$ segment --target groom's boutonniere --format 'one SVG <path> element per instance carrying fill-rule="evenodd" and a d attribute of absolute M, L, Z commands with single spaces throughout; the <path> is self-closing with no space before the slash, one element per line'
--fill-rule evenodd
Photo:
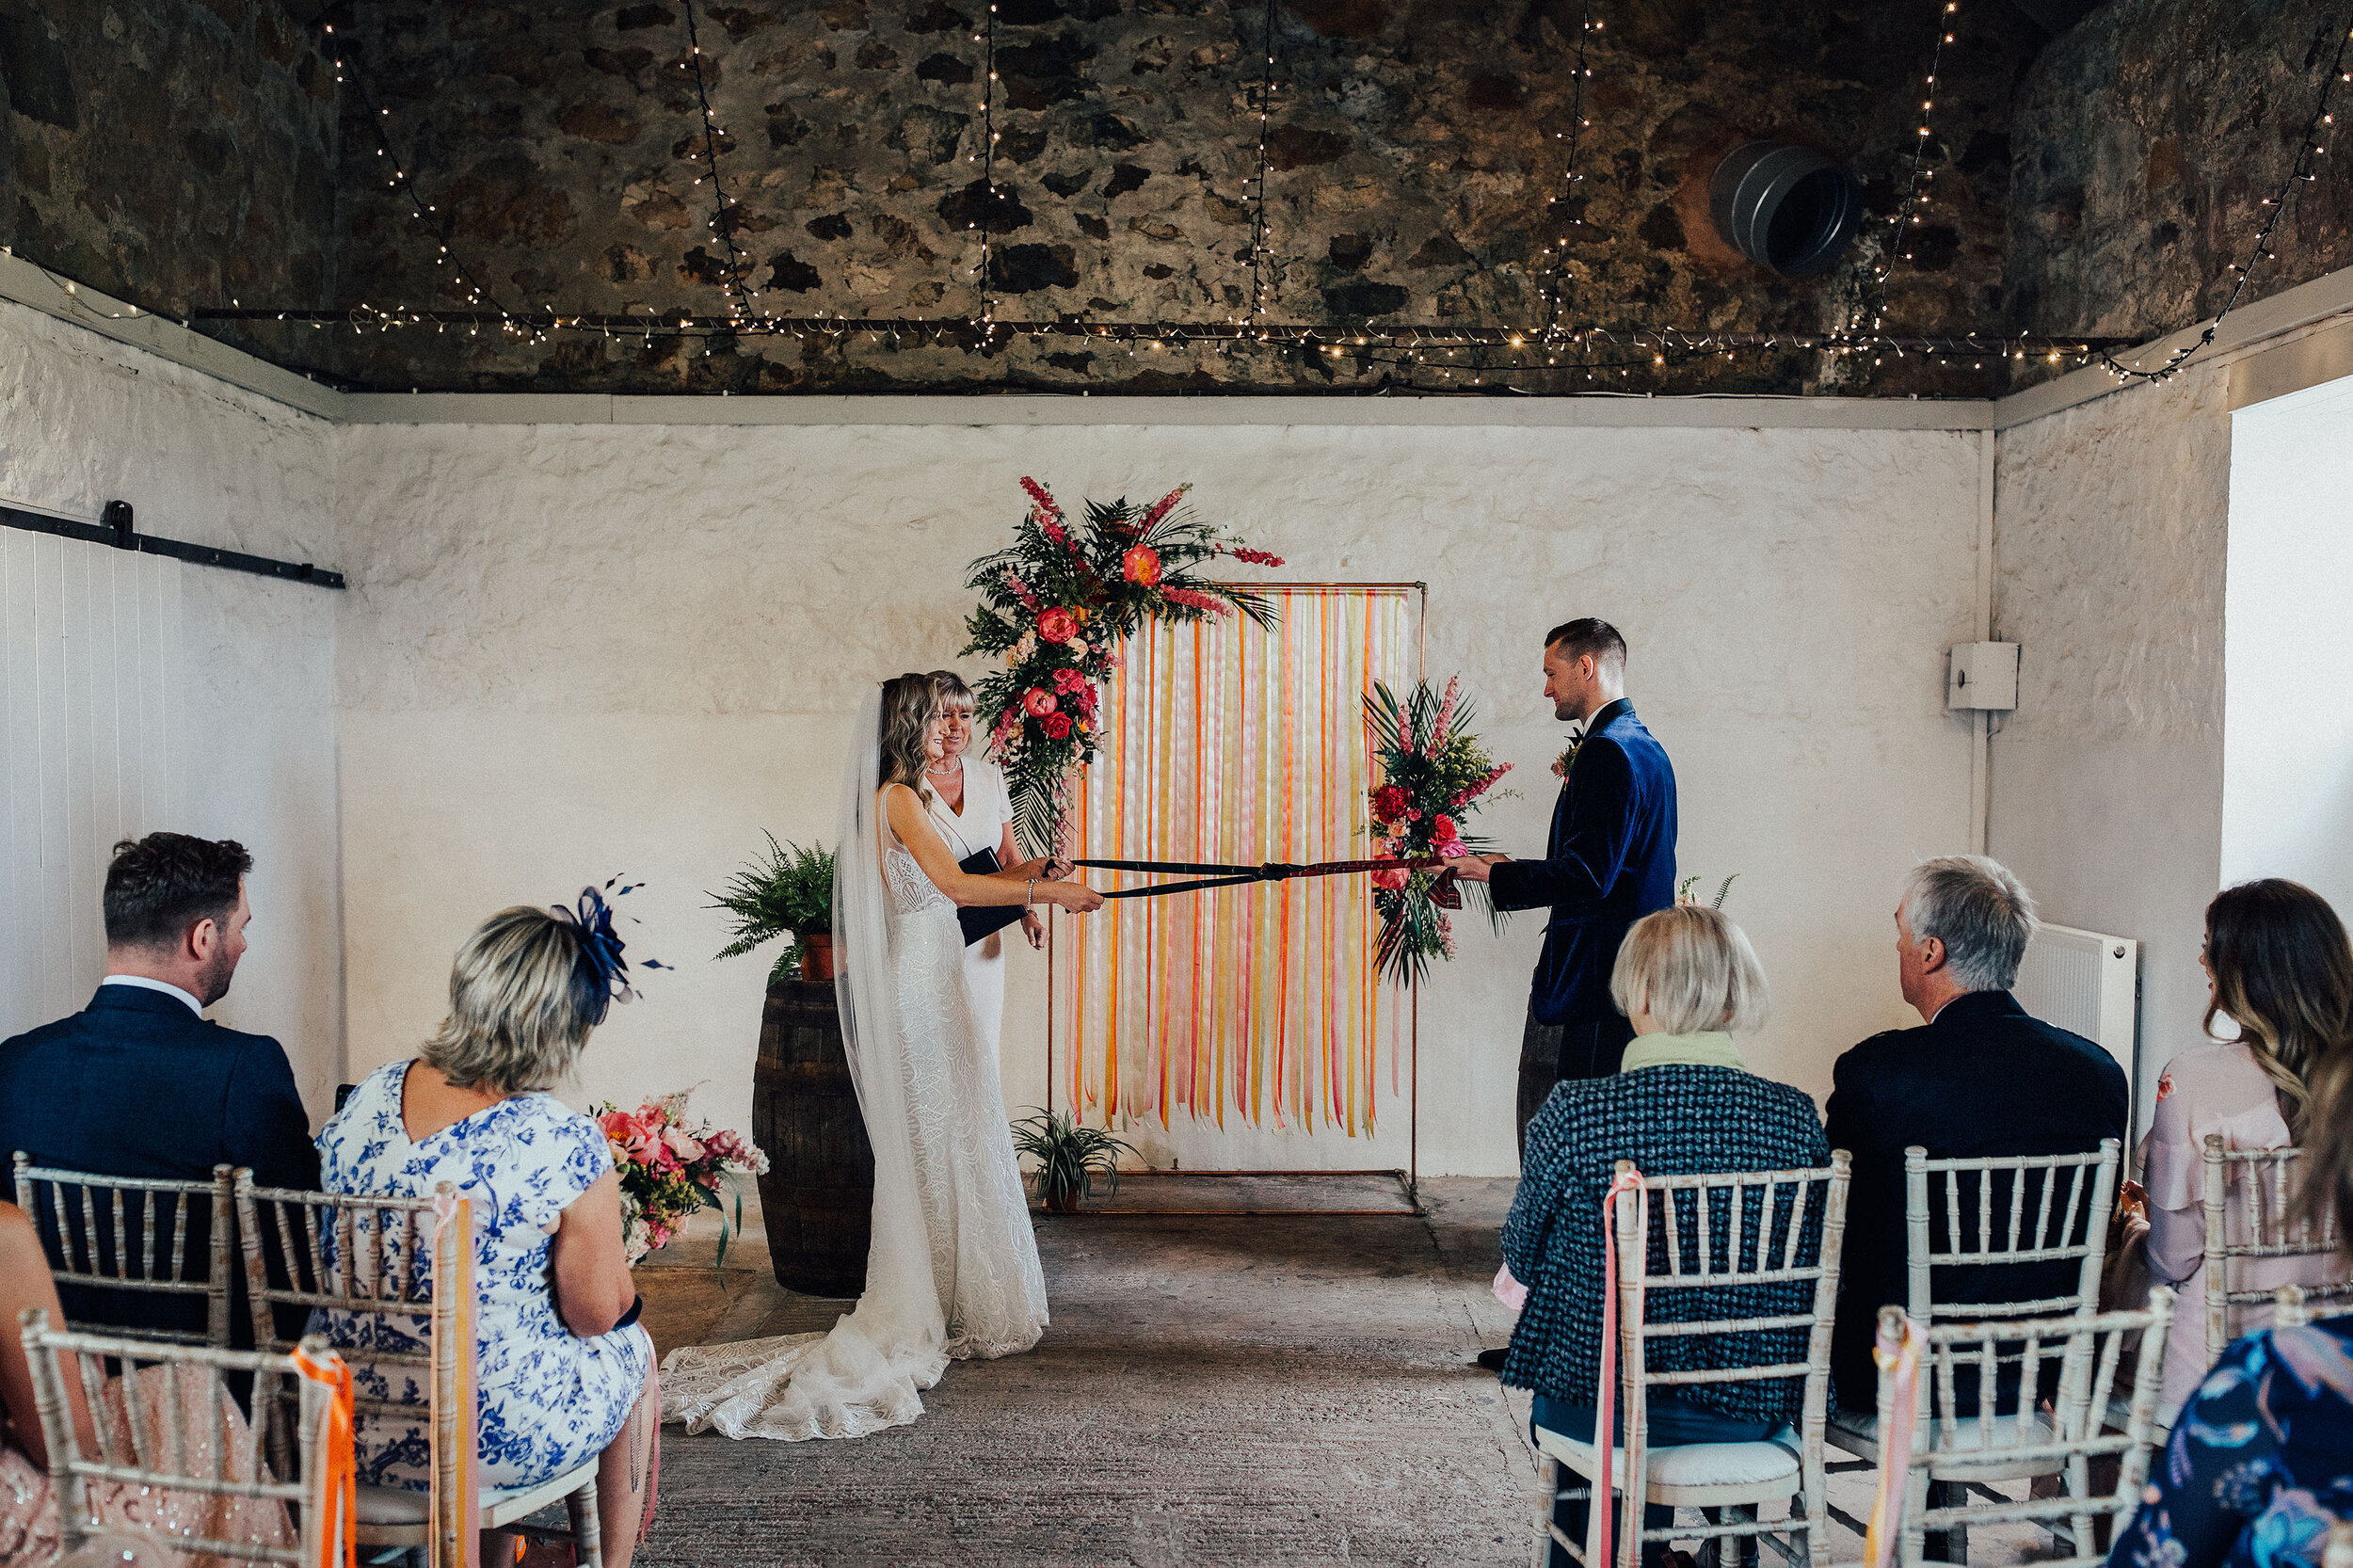
<path fill-rule="evenodd" d="M 1574 764 L 1577 753 L 1583 737 L 1579 734 L 1571 736 L 1565 748 L 1550 766 L 1552 774 L 1565 782 Z"/>

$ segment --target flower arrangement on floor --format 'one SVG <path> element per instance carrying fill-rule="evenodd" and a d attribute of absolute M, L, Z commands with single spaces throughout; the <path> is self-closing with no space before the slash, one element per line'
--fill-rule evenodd
<path fill-rule="evenodd" d="M 1466 729 L 1472 712 L 1455 678 L 1439 693 L 1425 680 L 1417 682 L 1403 700 L 1378 681 L 1365 702 L 1378 781 L 1369 792 L 1375 855 L 1408 859 L 1486 853 L 1492 841 L 1462 832 L 1463 820 L 1490 800 L 1507 798 L 1513 792 L 1489 793 L 1512 765 L 1497 762 Z M 1375 952 L 1380 971 L 1396 984 L 1417 983 L 1433 962 L 1456 954 L 1450 925 L 1438 901 L 1439 870 L 1373 872 L 1374 904 L 1381 924 Z"/>
<path fill-rule="evenodd" d="M 1132 1146 L 1105 1130 L 1078 1126 L 1068 1112 L 1039 1112 L 1011 1123 L 1016 1152 L 1033 1157 L 1038 1163 L 1026 1180 L 1050 1213 L 1068 1213 L 1093 1195 L 1093 1179 L 1099 1175 L 1107 1178 L 1107 1195 L 1117 1192 L 1119 1154 L 1136 1154 Z"/>
<path fill-rule="evenodd" d="M 1018 839 L 1028 853 L 1050 854 L 1060 847 L 1068 777 L 1093 755 L 1100 686 L 1119 665 L 1119 647 L 1148 616 L 1185 623 L 1240 612 L 1260 625 L 1273 625 L 1278 612 L 1268 599 L 1243 586 L 1201 576 L 1195 568 L 1224 555 L 1250 565 L 1282 566 L 1281 557 L 1238 545 L 1178 509 L 1188 486 L 1180 486 L 1150 506 L 1087 502 L 1085 523 L 1074 525 L 1045 487 L 1026 476 L 1020 481 L 1032 501 L 1011 548 L 974 562 L 968 584 L 984 595 L 968 622 L 966 655 L 1005 656 L 1008 666 L 983 679 L 976 688 L 976 719 L 1005 775 Z"/>
<path fill-rule="evenodd" d="M 707 1208 L 721 1214 L 716 1260 L 722 1266 L 730 1237 L 742 1228 L 741 1176 L 765 1174 L 770 1164 L 762 1150 L 732 1130 L 715 1129 L 706 1121 L 689 1125 L 685 1112 L 688 1091 L 644 1102 L 635 1112 L 623 1112 L 608 1101 L 593 1111 L 607 1138 L 619 1176 L 623 1202 L 625 1254 L 630 1267 L 680 1235 L 690 1216 Z M 723 1184 L 734 1192 L 733 1226 L 720 1194 Z"/>

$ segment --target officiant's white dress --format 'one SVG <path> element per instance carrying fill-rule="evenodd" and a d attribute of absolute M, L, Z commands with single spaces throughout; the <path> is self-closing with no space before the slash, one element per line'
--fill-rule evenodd
<path fill-rule="evenodd" d="M 950 810 L 944 798 L 935 792 L 927 810 L 960 862 L 985 848 L 1002 855 L 1005 830 L 1013 819 L 1009 792 L 1000 767 L 967 754 L 964 759 L 964 803 L 962 812 Z M 963 949 L 964 969 L 977 1024 L 990 1062 L 999 1061 L 1006 985 L 1005 945 L 1019 936 L 1018 926 L 1008 927 Z"/>
<path fill-rule="evenodd" d="M 1034 1345 L 1048 1321 L 1044 1282 L 992 1053 L 984 1048 L 965 980 L 964 946 L 952 902 L 934 884 L 874 808 L 876 703 L 871 693 L 856 735 L 866 739 L 863 774 L 853 764 L 837 867 L 835 935 L 842 970 L 837 984 L 844 1034 L 877 1171 L 866 1292 L 830 1332 L 676 1350 L 662 1366 L 663 1418 L 739 1437 L 853 1437 L 913 1420 L 921 1413 L 920 1390 L 936 1384 L 950 1359 L 1008 1355 Z"/>

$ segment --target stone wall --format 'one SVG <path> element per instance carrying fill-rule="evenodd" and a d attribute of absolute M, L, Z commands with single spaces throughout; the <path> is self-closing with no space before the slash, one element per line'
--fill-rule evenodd
<path fill-rule="evenodd" d="M 699 10 L 702 72 L 721 128 L 719 162 L 759 308 L 782 313 L 965 318 L 993 297 L 1000 319 L 1224 322 L 1249 314 L 1265 9 L 1216 0 L 999 0 L 995 105 L 984 121 L 986 5 L 980 0 L 753 0 Z M 608 312 L 723 312 L 728 248 L 714 230 L 683 0 L 454 7 L 365 0 L 354 9 L 356 90 L 344 98 L 343 304 L 463 304 L 459 268 L 499 306 Z M 1578 184 L 1556 216 L 1570 233 L 1571 318 L 1618 327 L 1817 331 L 1863 312 L 1914 127 L 1934 19 L 1913 8 L 1806 2 L 1753 8 L 1644 0 L 1597 8 Z M 1454 0 L 1283 0 L 1272 13 L 1277 88 L 1267 125 L 1265 315 L 1313 324 L 1520 326 L 1544 320 L 1548 202 L 1563 191 L 1580 10 L 1564 0 L 1497 8 Z M 376 387 L 695 392 L 1063 389 L 1317 391 L 1374 386 L 1390 367 L 1311 352 L 1167 350 L 1027 337 L 977 353 L 920 337 L 685 342 L 565 330 L 541 343 L 431 328 L 323 335 L 271 326 L 244 340 Z M 1984 6 L 1947 53 L 1928 160 L 1937 193 L 1890 293 L 1890 326 L 1945 332 L 1997 318 L 2011 87 L 2042 34 L 2005 7 Z M 1872 216 L 1846 263 L 1822 280 L 1791 283 L 1745 262 L 1709 230 L 1705 179 L 1723 151 L 1755 136 L 1808 142 L 1849 161 L 1866 182 Z M 1789 352 L 1603 372 L 1612 389 L 1989 391 L 1993 373 L 1927 376 L 1911 360 L 1878 367 Z M 448 232 L 430 233 L 385 172 L 367 117 L 377 120 Z M 1468 383 L 1469 357 L 1438 355 L 1420 378 L 1434 386 Z M 985 291 L 979 269 L 984 218 L 993 253 Z M 1545 390 L 1591 390 L 1602 382 L 1566 376 Z M 991 134 L 999 190 L 981 183 Z"/>
<path fill-rule="evenodd" d="M 2262 205 L 2288 173 L 2337 43 L 2345 8 L 2323 0 L 2249 6 L 2224 0 L 2108 0 L 2043 52 L 2022 88 L 2011 140 L 2015 151 L 2007 289 L 2012 326 L 2021 331 L 2157 336 L 2220 310 L 2265 214 Z M 2321 178 L 2302 184 L 2247 294 L 2257 299 L 2353 264 L 2353 187 L 2340 164 L 2353 150 L 2341 142 L 2320 164 Z M 2338 115 L 2353 110 L 2353 95 L 2339 84 Z"/>
<path fill-rule="evenodd" d="M 67 277 L 175 317 L 233 299 L 311 309 L 332 300 L 338 85 L 317 37 L 284 0 L 0 0 L 0 244 Z"/>

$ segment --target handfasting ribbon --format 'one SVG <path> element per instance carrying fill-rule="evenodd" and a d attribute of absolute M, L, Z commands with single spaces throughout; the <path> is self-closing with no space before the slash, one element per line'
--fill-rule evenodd
<path fill-rule="evenodd" d="M 1117 871 L 1202 875 L 1204 879 L 1107 891 L 1105 899 L 1148 897 L 1247 884 L 1392 870 L 1419 871 L 1448 866 L 1448 857 L 1428 856 L 1409 859 L 1378 858 L 1295 865 L 1270 861 L 1257 866 L 1144 860 L 1080 859 L 1071 863 L 1080 867 Z M 1441 878 L 1432 896 L 1445 907 L 1459 907 L 1459 896 L 1450 876 Z"/>
<path fill-rule="evenodd" d="M 1881 1446 L 1881 1466 L 1866 1534 L 1865 1562 L 1872 1568 L 1887 1568 L 1895 1557 L 1908 1489 L 1916 1423 L 1918 1381 L 1923 1340 L 1918 1323 L 1892 1308 L 1882 1313 L 1873 1350 L 1874 1361 L 1891 1384 Z M 1888 1325 L 1891 1318 L 1900 1325 L 1892 1335 Z"/>
<path fill-rule="evenodd" d="M 1626 1168 L 1616 1175 L 1601 1198 L 1600 1209 L 1605 1257 L 1605 1289 L 1602 1309 L 1600 1358 L 1593 1446 L 1596 1457 L 1590 1512 L 1587 1568 L 1611 1568 L 1613 1459 L 1617 1447 L 1614 1420 L 1617 1363 L 1618 1261 L 1616 1239 L 1612 1230 L 1612 1208 L 1619 1194 L 1641 1191 L 1642 1175 L 1627 1161 Z"/>
<path fill-rule="evenodd" d="M 476 1426 L 473 1249 L 471 1202 L 445 1187 L 434 1194 L 432 1330 L 436 1348 L 453 1347 L 437 1357 L 429 1433 L 431 1467 L 432 1568 L 479 1568 L 479 1482 Z"/>
<path fill-rule="evenodd" d="M 328 1398 L 320 1401 L 318 1422 L 312 1446 L 312 1464 L 307 1482 L 306 1507 L 310 1519 L 338 1521 L 335 1529 L 321 1528 L 316 1532 L 317 1552 L 311 1568 L 356 1568 L 356 1529 L 357 1514 L 353 1377 L 347 1363 L 332 1352 L 320 1361 L 298 1346 L 291 1354 L 296 1370 L 304 1380 L 327 1385 Z"/>

